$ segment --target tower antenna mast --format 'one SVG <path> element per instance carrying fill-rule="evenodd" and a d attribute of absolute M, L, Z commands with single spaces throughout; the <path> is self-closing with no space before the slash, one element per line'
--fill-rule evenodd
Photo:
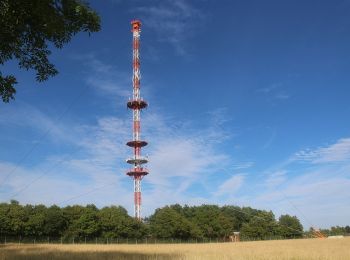
<path fill-rule="evenodd" d="M 136 219 L 141 220 L 141 181 L 144 176 L 148 174 L 148 170 L 142 165 L 148 162 L 147 158 L 141 156 L 141 148 L 147 145 L 147 142 L 141 139 L 141 117 L 140 119 L 141 110 L 148 106 L 147 102 L 142 99 L 140 95 L 140 63 L 139 50 L 140 42 L 141 22 L 138 20 L 131 21 L 133 37 L 133 75 L 132 79 L 133 87 L 133 94 L 132 98 L 127 103 L 127 107 L 132 110 L 133 114 L 133 140 L 126 142 L 128 146 L 133 148 L 133 157 L 127 159 L 127 163 L 131 164 L 132 168 L 127 171 L 127 175 L 133 178 L 134 184 L 134 213 Z"/>

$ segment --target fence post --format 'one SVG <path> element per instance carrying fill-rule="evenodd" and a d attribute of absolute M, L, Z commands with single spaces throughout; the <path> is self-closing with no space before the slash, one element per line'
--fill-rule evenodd
<path fill-rule="evenodd" d="M 60 238 L 61 242 L 61 245 L 63 243 L 62 238 L 61 236 L 61 240 Z"/>
<path fill-rule="evenodd" d="M 47 238 L 48 242 L 48 245 L 50 243 L 49 238 L 48 236 L 48 240 Z"/>
<path fill-rule="evenodd" d="M 95 239 L 95 243 L 97 246 L 97 236 Z"/>

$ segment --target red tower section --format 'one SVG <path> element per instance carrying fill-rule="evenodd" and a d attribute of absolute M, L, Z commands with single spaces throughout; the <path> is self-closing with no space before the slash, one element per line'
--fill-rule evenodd
<path fill-rule="evenodd" d="M 140 42 L 141 22 L 138 20 L 133 20 L 131 23 L 132 27 L 133 39 L 133 75 L 132 79 L 133 87 L 133 95 L 132 99 L 127 102 L 127 107 L 132 110 L 133 114 L 133 140 L 126 142 L 128 146 L 133 148 L 133 157 L 127 159 L 127 163 L 131 164 L 133 166 L 132 169 L 128 170 L 127 175 L 133 177 L 134 183 L 134 211 L 136 219 L 141 220 L 141 181 L 144 176 L 148 174 L 148 170 L 142 165 L 148 162 L 147 158 L 141 156 L 141 148 L 147 145 L 147 141 L 141 140 L 141 117 L 140 119 L 141 110 L 148 106 L 147 102 L 142 99 L 140 95 L 140 67 L 139 50 Z"/>

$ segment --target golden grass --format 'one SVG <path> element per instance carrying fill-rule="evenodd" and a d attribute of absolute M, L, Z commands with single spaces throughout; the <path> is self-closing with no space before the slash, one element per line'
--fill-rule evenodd
<path fill-rule="evenodd" d="M 313 260 L 329 259 L 344 260 L 350 260 L 350 238 L 342 239 L 312 239 L 250 242 L 232 243 L 183 244 L 153 244 L 131 245 L 57 245 L 53 244 L 21 245 L 11 244 L 0 246 L 0 259 L 46 259 L 119 259 L 195 259 L 255 259 L 260 260 L 287 259 L 300 260 L 298 259 Z"/>

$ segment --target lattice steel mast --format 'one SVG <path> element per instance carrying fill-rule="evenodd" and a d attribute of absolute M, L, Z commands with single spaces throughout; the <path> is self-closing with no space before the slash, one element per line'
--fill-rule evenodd
<path fill-rule="evenodd" d="M 147 142 L 141 139 L 141 120 L 140 115 L 141 110 L 148 106 L 147 102 L 142 99 L 140 95 L 140 61 L 139 57 L 140 35 L 141 22 L 138 20 L 133 20 L 131 23 L 132 27 L 133 39 L 133 76 L 132 80 L 133 84 L 133 95 L 132 99 L 127 102 L 127 107 L 133 111 L 133 140 L 126 143 L 128 146 L 133 148 L 134 153 L 132 158 L 127 159 L 127 163 L 133 165 L 132 169 L 128 170 L 127 175 L 133 177 L 134 183 L 134 211 L 136 219 L 141 220 L 141 181 L 143 177 L 148 174 L 148 170 L 142 166 L 144 164 L 148 162 L 147 158 L 141 156 L 141 147 L 147 146 Z"/>

